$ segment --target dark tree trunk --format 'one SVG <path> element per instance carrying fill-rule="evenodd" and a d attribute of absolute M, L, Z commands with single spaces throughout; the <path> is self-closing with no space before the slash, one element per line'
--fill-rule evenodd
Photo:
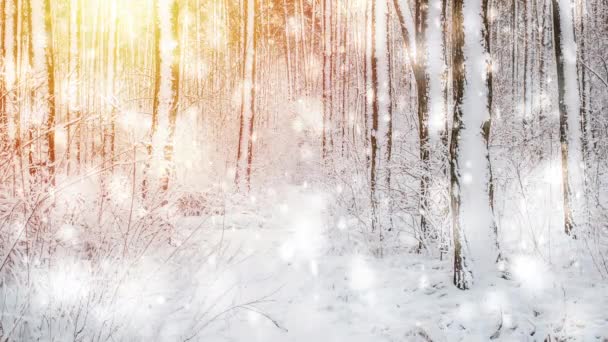
<path fill-rule="evenodd" d="M 55 125 L 56 115 L 55 92 L 54 57 L 53 36 L 53 24 L 51 6 L 51 0 L 44 0 L 44 6 L 45 16 L 44 21 L 47 38 L 47 43 L 45 48 L 45 52 L 47 75 L 48 97 L 47 101 L 48 109 L 48 114 L 46 126 L 47 131 L 46 136 L 48 152 L 48 171 L 50 179 L 50 183 L 54 185 L 55 179 L 54 175 L 55 171 L 56 152 L 55 149 Z"/>

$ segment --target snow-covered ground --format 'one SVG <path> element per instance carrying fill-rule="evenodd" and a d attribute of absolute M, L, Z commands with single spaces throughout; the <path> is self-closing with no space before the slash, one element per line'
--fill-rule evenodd
<path fill-rule="evenodd" d="M 351 228 L 336 223 L 334 207 L 335 198 L 313 186 L 277 185 L 246 196 L 232 194 L 211 214 L 173 219 L 170 234 L 150 232 L 153 226 L 137 225 L 129 234 L 143 241 L 152 241 L 144 248 L 134 244 L 97 250 L 95 258 L 84 258 L 79 251 L 87 231 L 63 226 L 56 234 L 60 239 L 51 260 L 35 261 L 27 270 L 18 268 L 17 260 L 11 267 L 19 271 L 14 280 L 2 280 L 1 333 L 19 340 L 68 341 L 108 340 L 123 341 L 417 341 L 543 341 L 550 335 L 552 341 L 606 341 L 608 335 L 608 282 L 600 277 L 590 260 L 580 250 L 583 238 L 562 251 L 573 251 L 573 257 L 562 255 L 550 262 L 531 250 L 527 254 L 502 245 L 504 256 L 508 258 L 508 277 L 501 277 L 502 272 L 480 274 L 471 290 L 459 291 L 452 283 L 453 266 L 450 254 L 441 259 L 400 250 L 389 251 L 381 258 L 339 247 L 349 242 L 335 237 L 336 229 L 345 237 Z"/>
<path fill-rule="evenodd" d="M 206 269 L 213 268 L 213 281 L 202 287 L 213 307 L 205 318 L 204 329 L 195 335 L 183 336 L 185 329 L 174 326 L 194 318 L 182 319 L 187 312 L 169 314 L 153 335 L 164 340 L 180 340 L 188 337 L 203 341 L 486 341 L 492 339 L 507 341 L 542 341 L 550 334 L 554 340 L 604 341 L 608 336 L 608 282 L 596 279 L 594 271 L 577 264 L 566 269 L 546 263 L 533 255 L 522 255 L 511 257 L 511 280 L 488 274 L 469 291 L 461 291 L 453 287 L 451 258 L 441 261 L 423 255 L 409 254 L 391 254 L 381 259 L 365 255 L 339 255 L 330 252 L 330 242 L 326 237 L 329 229 L 326 209 L 330 197 L 299 187 L 292 186 L 272 193 L 264 198 L 251 197 L 237 216 L 227 207 L 228 216 L 217 216 L 207 221 L 202 229 L 198 218 L 188 218 L 182 222 L 183 234 L 190 237 L 183 243 L 183 249 L 192 249 L 193 255 L 208 255 L 201 246 L 213 246 L 211 257 L 206 257 Z M 193 276 L 185 269 L 176 279 L 175 284 Z M 169 277 L 164 286 L 178 293 Z M 166 305 L 172 298 L 168 293 L 158 305 Z M 183 286 L 193 286 L 189 280 Z"/>

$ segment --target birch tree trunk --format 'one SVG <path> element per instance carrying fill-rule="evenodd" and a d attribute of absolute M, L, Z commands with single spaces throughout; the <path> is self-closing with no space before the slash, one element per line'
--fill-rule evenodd
<path fill-rule="evenodd" d="M 575 237 L 574 230 L 578 216 L 582 213 L 582 195 L 584 191 L 584 186 L 582 168 L 583 163 L 581 142 L 582 137 L 580 121 L 580 102 L 577 75 L 577 50 L 574 33 L 571 2 L 567 0 L 552 0 L 553 40 L 556 62 L 558 85 L 558 91 L 560 126 L 560 137 L 563 193 L 564 229 L 566 234 Z"/>
<path fill-rule="evenodd" d="M 454 0 L 452 9 L 453 77 L 454 102 L 452 139 L 450 149 L 450 164 L 451 186 L 450 192 L 454 245 L 454 284 L 461 290 L 472 288 L 475 274 L 486 274 L 494 270 L 498 255 L 496 230 L 490 198 L 491 176 L 488 149 L 487 135 L 483 132 L 490 118 L 488 92 L 487 47 L 482 39 L 483 29 L 484 7 L 480 0 Z"/>
<path fill-rule="evenodd" d="M 244 58 L 241 91 L 241 106 L 239 122 L 239 133 L 237 151 L 237 158 L 235 180 L 237 187 L 241 188 L 242 175 L 248 169 L 249 157 L 249 153 L 253 149 L 253 142 L 248 141 L 252 138 L 253 133 L 255 109 L 254 106 L 254 100 L 255 92 L 254 87 L 255 59 L 255 43 L 254 39 L 255 21 L 255 0 L 245 0 L 244 6 L 245 10 L 244 21 L 243 54 Z"/>
<path fill-rule="evenodd" d="M 381 0 L 372 2 L 372 30 L 371 81 L 373 89 L 372 118 L 372 129 L 370 134 L 371 152 L 370 178 L 371 182 L 372 220 L 372 229 L 378 237 L 379 242 L 375 252 L 381 257 L 385 226 L 382 218 L 388 214 L 385 196 L 389 186 L 387 174 L 389 165 L 390 147 L 390 125 L 392 121 L 389 74 L 388 37 L 387 23 L 388 19 L 388 7 L 387 0 Z"/>

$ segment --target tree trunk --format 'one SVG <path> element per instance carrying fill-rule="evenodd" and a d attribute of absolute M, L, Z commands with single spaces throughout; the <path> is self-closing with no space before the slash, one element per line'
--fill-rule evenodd
<path fill-rule="evenodd" d="M 174 168 L 173 165 L 174 143 L 177 115 L 179 107 L 180 87 L 180 58 L 181 54 L 180 25 L 179 17 L 180 17 L 180 0 L 173 0 L 171 7 L 171 21 L 170 34 L 171 40 L 175 42 L 172 52 L 172 56 L 170 68 L 171 78 L 168 120 L 168 132 L 165 143 L 164 149 L 165 169 L 162 181 L 162 188 L 165 192 L 168 188 L 169 180 L 172 176 Z"/>
<path fill-rule="evenodd" d="M 51 0 L 44 0 L 44 25 L 46 33 L 46 43 L 45 52 L 47 79 L 48 95 L 47 101 L 48 113 L 46 125 L 45 129 L 47 130 L 46 137 L 48 164 L 47 170 L 50 183 L 54 185 L 55 180 L 54 176 L 55 170 L 56 153 L 55 148 L 55 124 L 56 116 L 55 95 L 54 54 L 53 25 L 51 4 Z"/>
<path fill-rule="evenodd" d="M 6 110 L 6 101 L 7 93 L 5 83 L 5 76 L 0 79 L 0 150 L 4 150 L 8 145 L 9 140 L 8 137 L 8 116 Z M 5 15 L 6 1 L 2 0 L 0 3 L 0 62 L 0 71 L 4 72 L 6 65 L 6 58 L 4 41 L 6 24 Z"/>
<path fill-rule="evenodd" d="M 460 150 L 460 140 L 462 125 L 462 118 L 463 114 L 462 109 L 464 94 L 465 78 L 464 39 L 463 0 L 454 0 L 452 6 L 452 58 L 453 62 L 452 66 L 453 80 L 454 103 L 452 137 L 450 148 L 450 170 L 451 180 L 450 197 L 452 216 L 454 247 L 454 274 L 453 281 L 457 288 L 464 290 L 469 289 L 473 283 L 473 275 L 470 265 L 468 248 L 466 239 L 460 219 L 461 196 L 459 191 L 461 186 L 459 158 Z"/>
<path fill-rule="evenodd" d="M 249 191 L 251 187 L 251 181 L 253 157 L 253 151 L 255 139 L 254 130 L 256 119 L 256 107 L 255 103 L 256 99 L 256 76 L 257 54 L 256 50 L 257 46 L 257 38 L 258 34 L 256 30 L 255 19 L 256 0 L 250 0 L 252 3 L 248 11 L 248 14 L 252 22 L 250 28 L 251 40 L 250 44 L 251 44 L 248 58 L 251 58 L 251 64 L 250 71 L 248 76 L 250 85 L 249 106 L 250 115 L 248 136 L 247 153 L 246 178 L 247 190 Z"/>
<path fill-rule="evenodd" d="M 154 70 L 153 75 L 154 79 L 153 83 L 152 102 L 152 108 L 151 129 L 149 135 L 149 140 L 146 147 L 147 153 L 147 158 L 143 169 L 142 194 L 145 199 L 149 189 L 149 184 L 150 182 L 148 178 L 152 160 L 154 155 L 153 144 L 154 146 L 154 138 L 158 129 L 160 97 L 161 79 L 161 35 L 159 9 L 159 1 L 157 0 L 152 7 L 153 34 L 154 64 L 153 62 Z"/>
<path fill-rule="evenodd" d="M 479 61 L 484 61 L 488 51 L 485 42 L 477 39 L 474 30 L 478 26 L 482 28 L 481 36 L 485 37 L 483 23 L 476 24 L 477 20 L 487 21 L 487 6 L 482 3 L 477 10 L 471 10 L 474 1 L 467 5 L 466 19 L 463 12 L 464 0 L 454 0 L 452 9 L 453 77 L 454 103 L 453 130 L 450 151 L 450 164 L 451 186 L 450 192 L 454 245 L 454 284 L 460 289 L 469 289 L 473 284 L 474 267 L 480 275 L 494 271 L 498 255 L 496 228 L 493 215 L 490 195 L 491 189 L 491 170 L 488 155 L 488 144 L 490 112 L 488 81 L 488 61 L 479 65 Z M 480 73 L 486 77 L 479 77 Z"/>
<path fill-rule="evenodd" d="M 379 243 L 375 251 L 381 257 L 385 226 L 381 218 L 389 214 L 386 201 L 384 197 L 389 187 L 388 179 L 382 172 L 388 172 L 391 143 L 391 132 L 390 128 L 392 118 L 391 111 L 389 59 L 388 52 L 388 7 L 387 0 L 372 1 L 372 20 L 371 81 L 373 89 L 372 118 L 372 129 L 370 134 L 371 152 L 370 178 L 371 182 L 372 230 L 377 234 Z"/>
<path fill-rule="evenodd" d="M 241 187 L 240 181 L 243 173 L 248 172 L 248 165 L 250 160 L 249 155 L 253 147 L 253 142 L 248 141 L 253 137 L 254 117 L 254 100 L 255 92 L 254 88 L 255 58 L 255 0 L 244 0 L 245 4 L 243 39 L 244 40 L 243 51 L 242 83 L 241 88 L 242 93 L 241 100 L 241 108 L 239 122 L 239 134 L 237 150 L 237 158 L 235 180 L 237 187 Z M 249 175 L 245 174 L 246 179 L 249 179 Z M 249 131 L 246 136 L 246 128 Z"/>
<path fill-rule="evenodd" d="M 582 157 L 579 95 L 576 68 L 576 44 L 574 38 L 573 21 L 571 15 L 570 0 L 552 0 L 553 37 L 557 71 L 560 126 L 560 136 L 562 171 L 563 194 L 564 228 L 565 233 L 574 237 L 575 215 L 581 211 L 580 204 L 580 194 L 584 193 L 581 166 L 583 161 Z"/>
<path fill-rule="evenodd" d="M 418 108 L 417 107 L 420 157 L 422 172 L 420 183 L 420 220 L 421 236 L 419 246 L 419 250 L 424 248 L 430 235 L 427 216 L 429 208 L 428 193 L 430 178 L 430 171 L 429 128 L 428 124 L 429 120 L 429 78 L 427 62 L 427 41 L 426 32 L 428 12 L 428 0 L 417 0 L 415 5 L 416 11 L 414 20 L 415 22 L 416 56 L 413 65 L 413 69 L 416 83 Z"/>

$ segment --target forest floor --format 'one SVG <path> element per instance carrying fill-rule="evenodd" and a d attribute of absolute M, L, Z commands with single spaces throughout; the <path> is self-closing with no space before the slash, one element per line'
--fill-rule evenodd
<path fill-rule="evenodd" d="M 249 209 L 242 209 L 238 215 L 217 216 L 205 222 L 204 234 L 195 232 L 202 226 L 198 218 L 187 218 L 182 222 L 188 241 L 184 245 L 195 249 L 208 246 L 210 253 L 204 262 L 215 267 L 214 283 L 207 290 L 217 316 L 210 314 L 211 322 L 192 340 L 219 341 L 432 341 L 543 340 L 548 336 L 585 341 L 606 341 L 608 334 L 608 282 L 595 280 L 593 274 L 576 265 L 560 270 L 533 256 L 520 256 L 513 259 L 513 273 L 510 280 L 497 277 L 478 280 L 473 291 L 460 291 L 451 284 L 451 259 L 441 261 L 415 254 L 394 254 L 380 259 L 365 255 L 341 255 L 330 252 L 326 231 L 326 199 L 324 195 L 292 186 L 263 199 L 249 198 Z M 228 213 L 236 211 L 226 207 Z"/>

